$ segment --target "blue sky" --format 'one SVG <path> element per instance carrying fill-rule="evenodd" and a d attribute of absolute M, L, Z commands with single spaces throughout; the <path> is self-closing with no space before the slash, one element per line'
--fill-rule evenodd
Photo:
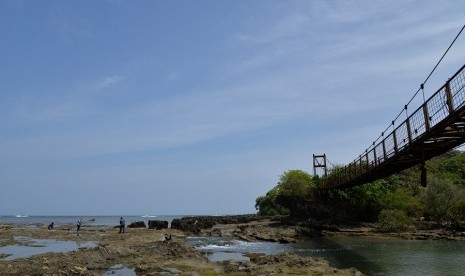
<path fill-rule="evenodd" d="M 280 174 L 289 169 L 301 169 L 312 173 L 312 154 L 326 153 L 331 162 L 341 164 L 352 161 L 379 136 L 415 92 L 465 22 L 465 4 L 461 1 L 251 1 L 247 0 L 227 1 L 205 0 L 187 1 L 52 1 L 0 0 L 0 214 L 57 215 L 195 214 L 234 214 L 254 212 L 255 199 L 276 185 Z M 427 97 L 435 92 L 465 61 L 465 37 L 461 36 L 426 86 Z"/>

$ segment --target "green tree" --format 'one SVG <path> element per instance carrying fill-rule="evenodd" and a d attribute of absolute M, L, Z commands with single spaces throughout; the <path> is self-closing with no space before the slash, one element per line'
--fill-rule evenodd
<path fill-rule="evenodd" d="M 457 214 L 457 209 L 461 208 L 464 195 L 463 187 L 453 184 L 451 180 L 434 177 L 430 179 L 427 187 L 423 191 L 421 195 L 421 199 L 425 206 L 426 212 L 432 219 L 438 223 L 441 223 L 447 221 L 455 220 L 454 214 Z"/>
<path fill-rule="evenodd" d="M 399 232 L 404 231 L 412 227 L 412 222 L 410 218 L 401 210 L 383 210 L 379 215 L 379 230 L 387 232 Z"/>
<path fill-rule="evenodd" d="M 424 211 L 424 206 L 417 195 L 414 194 L 414 192 L 406 187 L 401 186 L 396 189 L 390 190 L 386 192 L 385 196 L 381 197 L 380 199 L 383 209 L 392 210 L 400 210 L 406 213 L 409 217 L 413 217 L 418 218 L 422 216 Z"/>
<path fill-rule="evenodd" d="M 290 213 L 288 209 L 283 206 L 282 206 L 276 202 L 277 197 L 279 192 L 277 187 L 276 185 L 273 189 L 268 192 L 265 196 L 261 196 L 256 199 L 256 202 L 255 207 L 258 212 L 259 215 L 268 216 L 283 215 L 287 215 Z"/>
<path fill-rule="evenodd" d="M 279 195 L 284 196 L 291 198 L 307 198 L 311 195 L 311 191 L 315 189 L 316 186 L 311 175 L 301 170 L 289 170 L 283 173 L 280 177 L 280 182 L 278 183 Z"/>
<path fill-rule="evenodd" d="M 385 196 L 387 189 L 383 180 L 379 180 L 367 184 L 341 190 L 334 190 L 330 192 L 332 203 L 330 204 L 338 206 L 340 212 L 345 211 L 346 219 L 351 221 L 358 220 L 362 220 L 375 221 L 378 217 L 379 213 L 382 209 L 382 205 L 380 199 Z"/>
<path fill-rule="evenodd" d="M 328 220 L 335 222 L 354 223 L 358 221 L 373 221 L 377 219 L 383 219 L 386 228 L 392 227 L 400 229 L 411 221 L 425 215 L 438 222 L 448 221 L 454 223 L 459 223 L 465 219 L 465 152 L 451 151 L 427 161 L 426 165 L 429 181 L 426 189 L 420 186 L 420 167 L 416 166 L 368 184 L 345 189 L 319 190 L 319 183 L 323 180 L 316 176 L 312 176 L 301 170 L 288 170 L 281 175 L 276 186 L 265 195 L 257 198 L 255 206 L 259 214 L 289 214 L 300 217 Z M 338 165 L 331 169 L 326 179 L 333 177 L 348 176 L 344 166 Z M 391 219 L 396 219 L 391 226 L 387 224 Z"/>
<path fill-rule="evenodd" d="M 280 180 L 274 188 L 268 192 L 265 196 L 261 196 L 256 199 L 255 207 L 260 215 L 281 215 L 285 214 L 298 215 L 308 206 L 308 201 L 311 196 L 312 192 L 316 187 L 315 183 L 318 179 L 301 170 L 290 170 L 285 172 L 280 176 Z"/>
<path fill-rule="evenodd" d="M 453 184 L 461 185 L 465 187 L 465 152 L 456 151 L 454 150 L 439 156 L 432 159 L 427 162 L 427 169 L 429 174 L 448 179 L 452 180 Z"/>

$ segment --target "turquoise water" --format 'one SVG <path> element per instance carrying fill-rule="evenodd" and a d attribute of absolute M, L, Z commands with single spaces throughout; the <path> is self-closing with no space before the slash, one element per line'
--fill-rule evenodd
<path fill-rule="evenodd" d="M 265 242 L 247 242 L 214 237 L 209 238 L 201 237 L 192 237 L 187 240 L 212 261 L 220 261 L 226 259 L 241 259 L 245 258 L 242 253 L 250 252 L 270 254 L 276 254 L 284 252 L 293 252 L 302 256 L 320 257 L 329 261 L 332 266 L 339 268 L 355 267 L 362 272 L 368 275 L 451 275 L 465 275 L 465 242 L 455 241 L 425 241 L 352 237 L 334 237 L 309 239 L 293 244 L 284 244 Z"/>

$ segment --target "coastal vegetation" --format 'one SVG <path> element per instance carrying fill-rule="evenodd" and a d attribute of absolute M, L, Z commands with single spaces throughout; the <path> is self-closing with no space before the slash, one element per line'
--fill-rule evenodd
<path fill-rule="evenodd" d="M 288 215 L 301 219 L 317 219 L 332 223 L 356 224 L 362 222 L 378 222 L 379 229 L 383 231 L 404 231 L 411 228 L 428 225 L 432 227 L 446 227 L 458 230 L 463 230 L 465 217 L 465 152 L 454 150 L 426 162 L 427 176 L 427 187 L 420 186 L 420 166 L 414 167 L 380 180 L 360 186 L 338 190 L 322 191 L 318 189 L 320 178 L 301 170 L 288 170 L 281 175 L 278 183 L 264 196 L 257 197 L 255 206 L 259 215 Z M 336 166 L 333 170 L 337 170 L 340 166 Z"/>

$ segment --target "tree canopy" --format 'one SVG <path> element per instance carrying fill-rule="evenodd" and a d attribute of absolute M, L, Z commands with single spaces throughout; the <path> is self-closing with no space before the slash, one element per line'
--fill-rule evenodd
<path fill-rule="evenodd" d="M 406 223 L 423 219 L 430 220 L 438 224 L 451 223 L 458 224 L 465 219 L 465 153 L 460 151 L 451 151 L 426 162 L 427 174 L 427 187 L 420 187 L 420 168 L 417 166 L 374 182 L 352 188 L 322 192 L 317 189 L 319 178 L 301 170 L 289 170 L 280 175 L 277 185 L 265 195 L 257 198 L 255 207 L 260 215 L 279 215 L 289 214 L 295 216 L 326 218 L 348 222 L 367 221 L 380 221 L 388 229 L 405 229 Z M 387 224 L 392 223 L 391 227 Z"/>

